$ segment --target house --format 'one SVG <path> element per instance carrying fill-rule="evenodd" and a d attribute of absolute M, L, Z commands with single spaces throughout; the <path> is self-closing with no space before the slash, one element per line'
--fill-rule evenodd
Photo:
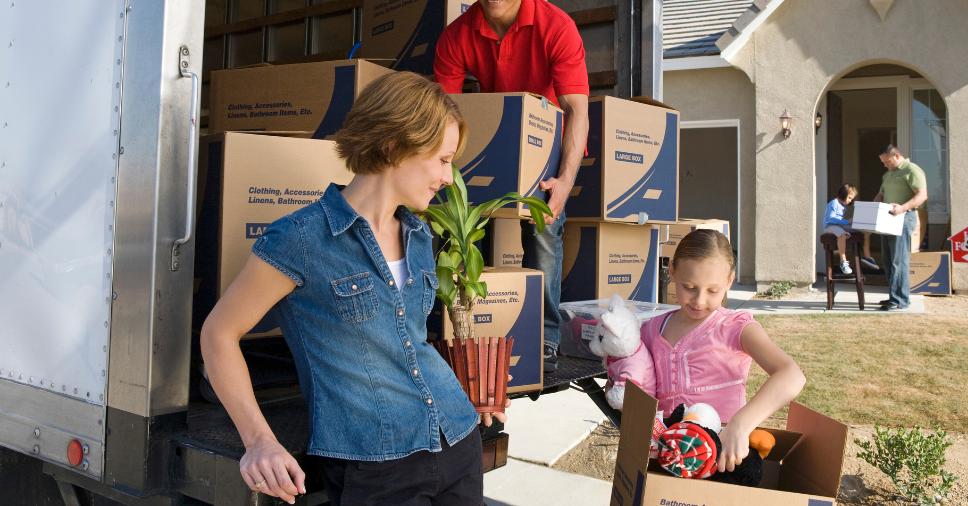
<path fill-rule="evenodd" d="M 968 225 L 968 163 L 968 83 L 965 49 L 968 45 L 968 5 L 956 0 L 667 0 L 663 1 L 664 101 L 681 111 L 680 214 L 685 217 L 718 217 L 730 219 L 739 260 L 738 280 L 764 287 L 777 280 L 812 283 L 823 267 L 819 239 L 822 208 L 844 181 L 859 187 L 859 200 L 870 200 L 878 191 L 884 169 L 877 158 L 880 148 L 891 141 L 927 172 L 929 201 L 920 212 L 923 250 L 945 250 L 947 237 Z M 968 290 L 968 264 L 954 264 L 953 289 Z M 780 116 L 792 116 L 788 137 L 783 135 Z"/>

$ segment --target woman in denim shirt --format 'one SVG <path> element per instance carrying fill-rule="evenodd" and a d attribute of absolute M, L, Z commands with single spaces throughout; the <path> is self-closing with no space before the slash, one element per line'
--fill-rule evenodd
<path fill-rule="evenodd" d="M 373 82 L 360 95 L 335 138 L 339 153 L 356 177 L 343 189 L 331 184 L 319 201 L 273 223 L 255 244 L 248 262 L 208 317 L 201 332 L 202 351 L 210 381 L 237 428 L 247 451 L 240 463 L 242 476 L 251 489 L 294 502 L 296 495 L 305 493 L 304 472 L 276 439 L 257 405 L 238 340 L 271 309 L 275 311 L 293 356 L 309 411 L 311 432 L 307 453 L 322 457 L 321 466 L 330 500 L 339 504 L 482 504 L 481 441 L 476 429 L 480 420 L 448 366 L 426 339 L 426 324 L 438 285 L 429 227 L 410 211 L 426 209 L 434 195 L 452 180 L 451 163 L 463 147 L 465 124 L 460 112 L 438 85 L 412 73 L 392 73 Z"/>

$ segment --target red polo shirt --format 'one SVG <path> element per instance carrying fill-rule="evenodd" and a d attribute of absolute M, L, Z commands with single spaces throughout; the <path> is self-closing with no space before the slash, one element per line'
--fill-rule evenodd
<path fill-rule="evenodd" d="M 569 94 L 590 94 L 583 44 L 575 23 L 564 11 L 545 0 L 521 0 L 521 7 L 515 20 L 501 41 L 485 19 L 479 3 L 475 2 L 469 9 L 446 28 L 437 43 L 434 67 L 436 79 L 447 93 L 460 93 L 467 71 L 479 80 L 482 92 L 530 92 L 544 96 L 559 106 L 557 96 Z"/>

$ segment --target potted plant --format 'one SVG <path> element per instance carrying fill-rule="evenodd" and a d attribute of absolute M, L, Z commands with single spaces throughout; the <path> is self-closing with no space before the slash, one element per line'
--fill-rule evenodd
<path fill-rule="evenodd" d="M 444 306 L 454 329 L 453 336 L 446 335 L 435 344 L 451 366 L 472 403 L 479 412 L 503 412 L 506 399 L 507 374 L 513 343 L 513 336 L 502 336 L 477 339 L 471 321 L 475 300 L 487 297 L 487 285 L 480 279 L 484 266 L 483 256 L 475 244 L 486 236 L 485 227 L 494 211 L 508 204 L 526 204 L 539 232 L 544 230 L 544 217 L 552 213 L 544 201 L 536 197 L 526 197 L 514 192 L 476 205 L 469 203 L 466 187 L 458 169 L 453 167 L 453 183 L 445 189 L 446 201 L 437 195 L 438 203 L 430 206 L 426 211 L 428 222 L 442 242 L 436 258 L 436 272 L 439 282 L 437 294 Z"/>

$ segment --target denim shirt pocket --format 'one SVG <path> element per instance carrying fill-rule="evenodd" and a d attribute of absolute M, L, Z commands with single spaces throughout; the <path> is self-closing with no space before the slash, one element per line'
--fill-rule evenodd
<path fill-rule="evenodd" d="M 434 272 L 423 270 L 424 278 L 424 285 L 422 303 L 422 308 L 425 314 L 429 315 L 432 311 L 435 300 L 436 292 L 439 287 L 439 281 L 436 274 Z"/>
<path fill-rule="evenodd" d="M 335 294 L 336 304 L 340 317 L 345 321 L 351 323 L 360 323 L 369 319 L 375 315 L 377 308 L 376 296 L 374 292 L 373 282 L 369 272 L 362 272 L 334 280 L 331 283 Z"/>

